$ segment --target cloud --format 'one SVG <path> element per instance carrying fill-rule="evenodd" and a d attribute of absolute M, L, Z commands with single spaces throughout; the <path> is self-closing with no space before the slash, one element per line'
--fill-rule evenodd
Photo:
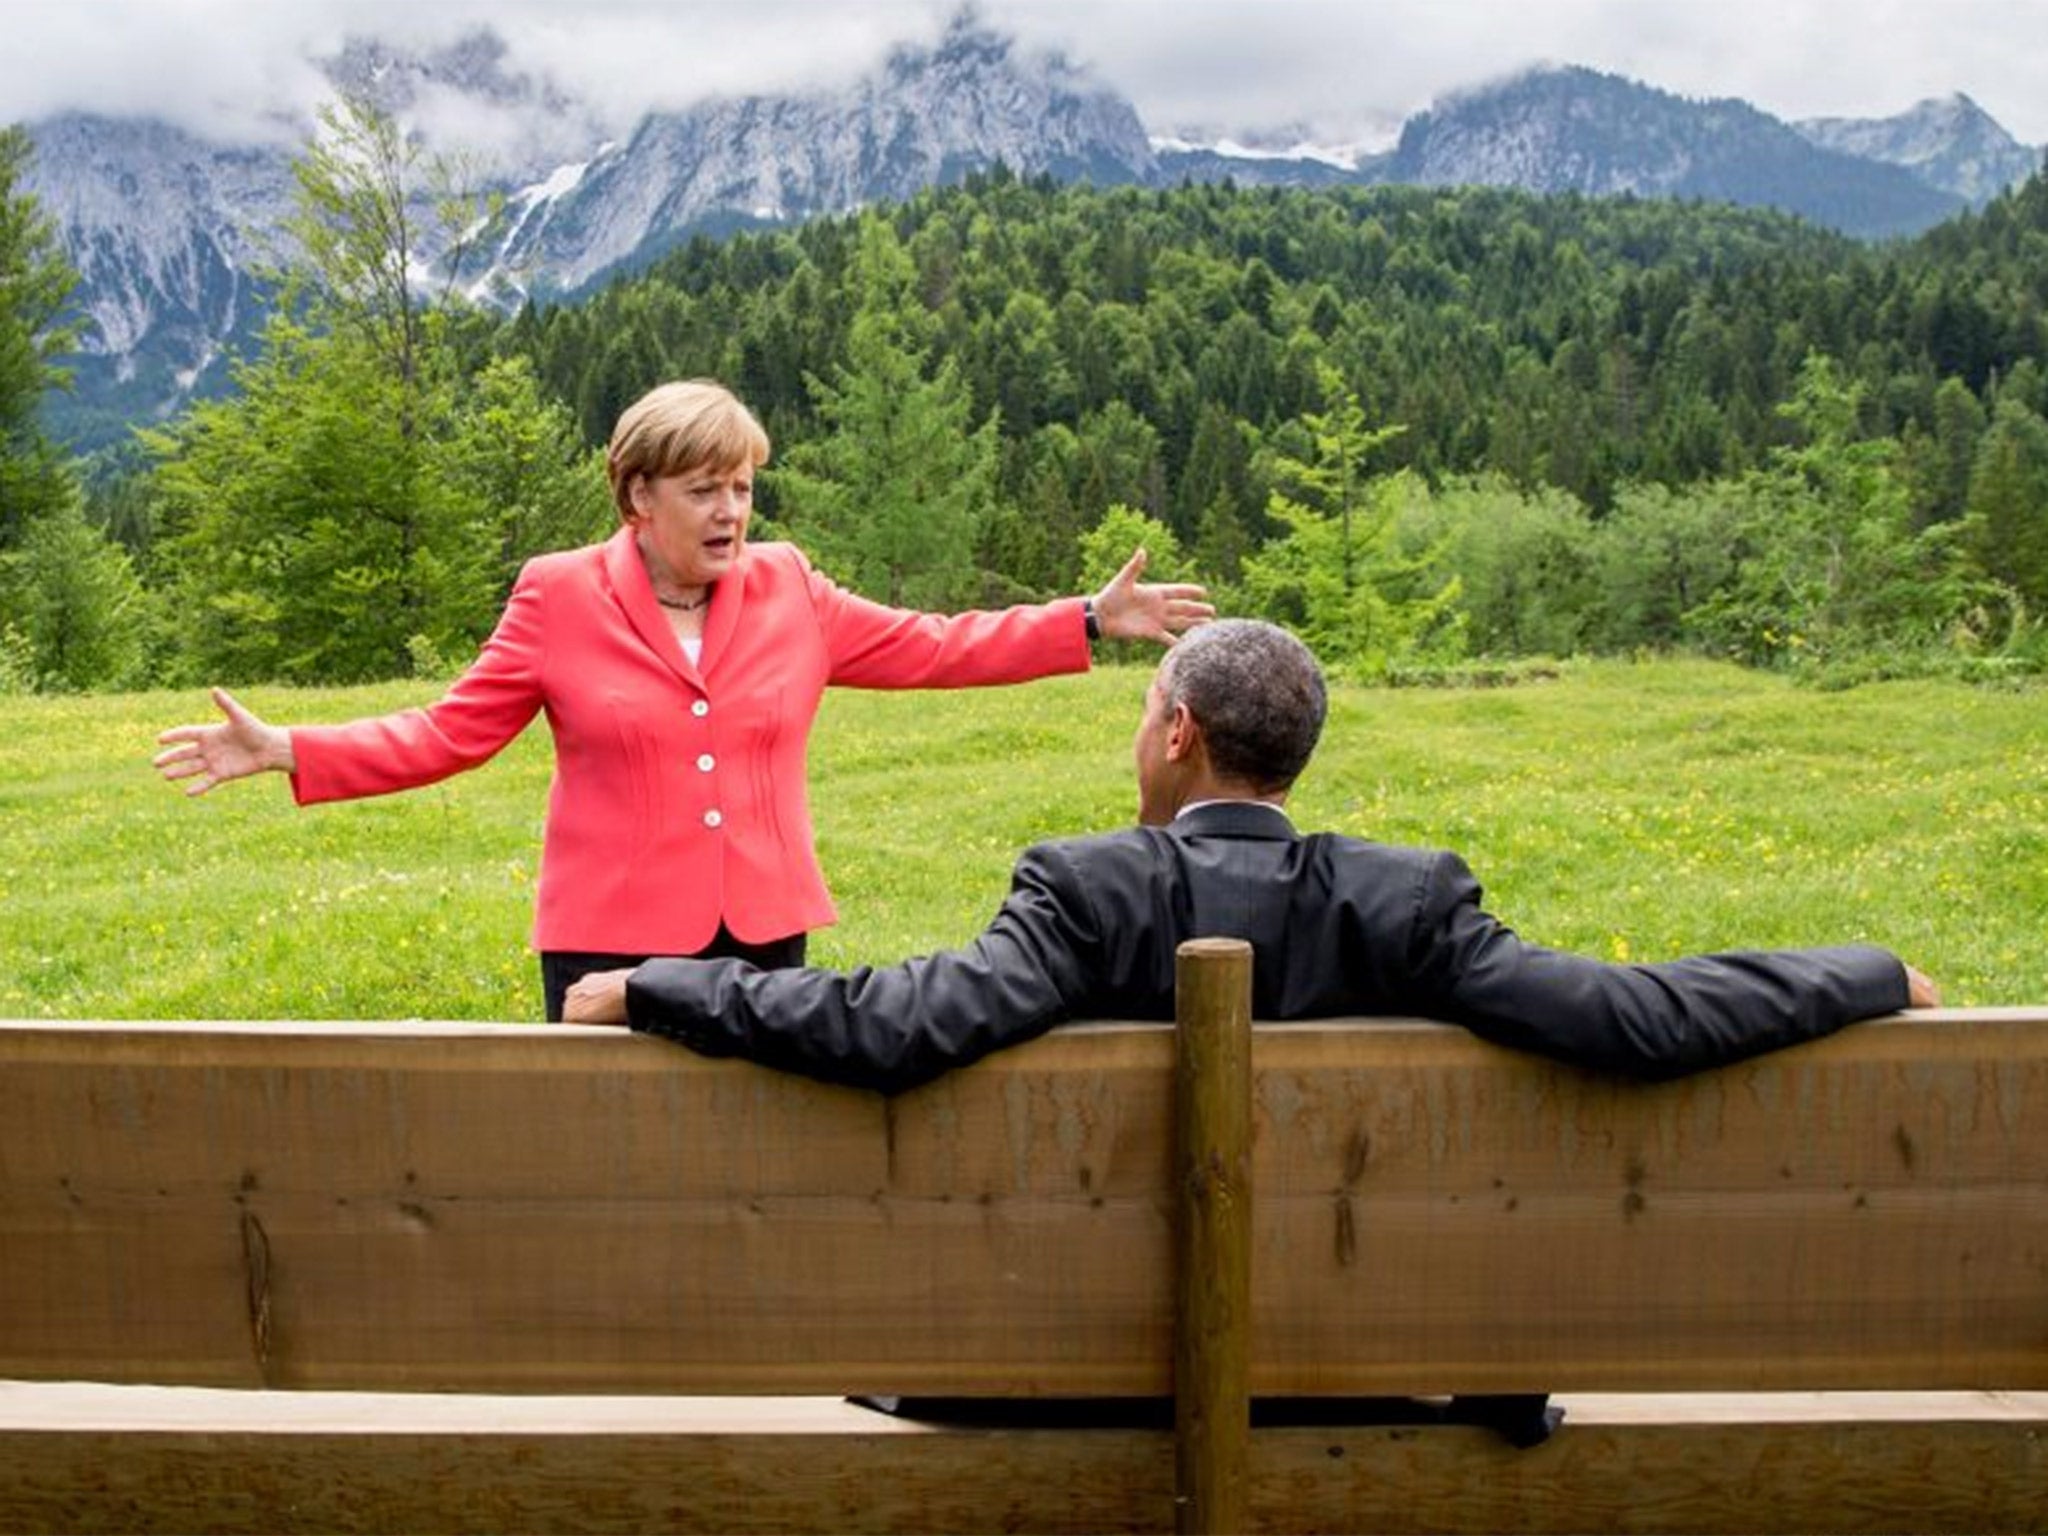
<path fill-rule="evenodd" d="M 2048 141 L 2048 4 L 2032 0 L 1620 0 L 1000 0 L 979 0 L 983 18 L 1032 47 L 1056 48 L 1132 98 L 1155 131 L 1194 124 L 1251 131 L 1307 123 L 1336 134 L 1384 129 L 1448 91 L 1542 61 L 1586 64 L 1689 95 L 1739 95 L 1782 115 L 1891 115 L 1923 97 L 1965 90 L 2029 143 Z M 335 52 L 352 33 L 434 48 L 488 26 L 507 43 L 507 67 L 550 79 L 622 133 L 649 109 L 676 109 L 713 96 L 788 91 L 844 83 L 874 68 L 895 43 L 934 40 L 958 5 L 944 0 L 287 0 L 6 0 L 9 45 L 0 55 L 0 120 L 34 119 L 67 108 L 164 117 L 219 139 L 297 131 L 326 89 L 312 59 Z"/>
<path fill-rule="evenodd" d="M 66 110 L 163 117 L 195 132 L 223 139 L 279 134 L 283 123 L 303 124 L 330 93 L 315 61 L 337 53 L 350 37 L 374 37 L 409 48 L 438 49 L 487 27 L 506 42 L 508 67 L 550 79 L 621 129 L 651 109 L 675 109 L 714 96 L 799 89 L 853 78 L 875 65 L 895 42 L 935 35 L 947 8 L 924 0 L 883 0 L 855 5 L 759 0 L 746 5 L 661 3 L 641 0 L 292 0 L 7 0 L 10 46 L 0 54 L 0 121 L 32 120 Z"/>
<path fill-rule="evenodd" d="M 66 4 L 42 0 L 17 0 L 6 9 L 10 45 L 0 53 L 0 120 L 31 120 L 70 109 L 114 115 L 156 115 L 196 131 L 272 138 L 282 132 L 278 117 L 317 100 L 321 82 L 304 55 L 290 8 L 253 9 L 239 0 L 184 0 L 156 5 L 97 0 Z"/>
<path fill-rule="evenodd" d="M 714 97 L 787 92 L 849 82 L 876 67 L 895 44 L 936 36 L 944 8 L 921 0 L 823 4 L 807 0 L 753 0 L 747 4 L 684 5 L 616 1 L 598 5 L 516 2 L 478 7 L 524 66 L 548 71 L 557 81 L 619 122 L 630 122 L 649 110 L 674 110 Z"/>
<path fill-rule="evenodd" d="M 1154 128 L 1227 118 L 1245 127 L 1306 121 L 1340 129 L 1407 117 L 1448 92 L 1540 63 L 1580 63 L 1691 96 L 1742 96 L 1779 115 L 1891 115 L 1926 97 L 1964 90 L 2028 142 L 2048 141 L 2048 106 L 2037 83 L 2048 73 L 2048 5 L 2031 0 L 1707 0 L 1378 0 L 1369 6 L 1352 0 L 1011 0 L 988 9 L 1023 35 L 1063 43 L 1132 95 Z"/>

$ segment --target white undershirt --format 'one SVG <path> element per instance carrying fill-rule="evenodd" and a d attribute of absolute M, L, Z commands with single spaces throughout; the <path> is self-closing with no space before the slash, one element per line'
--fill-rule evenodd
<path fill-rule="evenodd" d="M 700 665 L 703 642 L 701 635 L 694 637 L 678 637 L 682 648 L 687 658 L 693 666 Z"/>
<path fill-rule="evenodd" d="M 1285 820 L 1291 821 L 1283 807 L 1268 801 L 1242 799 L 1208 799 L 1187 804 L 1180 808 L 1175 818 L 1177 820 L 1196 810 L 1213 805 L 1256 805 L 1280 815 Z"/>

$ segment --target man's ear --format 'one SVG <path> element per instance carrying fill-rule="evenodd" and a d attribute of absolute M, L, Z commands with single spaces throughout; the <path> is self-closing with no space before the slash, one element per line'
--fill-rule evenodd
<path fill-rule="evenodd" d="M 1176 763 L 1189 761 L 1202 744 L 1202 732 L 1200 724 L 1183 701 L 1174 705 L 1167 724 L 1165 748 L 1167 760 Z"/>

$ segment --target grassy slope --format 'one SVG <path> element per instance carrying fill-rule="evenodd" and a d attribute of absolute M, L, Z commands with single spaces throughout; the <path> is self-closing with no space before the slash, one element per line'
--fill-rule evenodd
<path fill-rule="evenodd" d="M 1487 883 L 1490 906 L 1531 938 L 1604 957 L 1651 959 L 1702 948 L 1867 939 L 1891 945 L 1939 977 L 1952 1003 L 2048 1002 L 2048 736 L 2041 696 L 1912 682 L 1820 695 L 1728 667 L 1674 662 L 1586 666 L 1560 682 L 1506 691 L 1339 691 L 1324 747 L 1293 803 L 1301 826 L 1459 848 Z M 550 761 L 545 734 L 533 731 L 486 769 L 405 797 L 299 812 L 280 782 L 242 784 L 188 804 L 147 767 L 157 729 L 205 713 L 196 693 L 0 701 L 0 1017 L 529 1017 L 537 1010 L 536 967 L 523 949 Z M 1029 840 L 1120 825 L 1132 814 L 1127 746 L 1147 674 L 1108 667 L 1088 677 L 973 695 L 831 695 L 813 741 L 813 800 L 822 854 L 844 918 L 812 946 L 821 963 L 888 959 L 967 938 L 1000 900 L 1012 851 Z M 419 684 L 332 691 L 251 690 L 247 702 L 279 721 L 334 721 L 431 697 Z"/>

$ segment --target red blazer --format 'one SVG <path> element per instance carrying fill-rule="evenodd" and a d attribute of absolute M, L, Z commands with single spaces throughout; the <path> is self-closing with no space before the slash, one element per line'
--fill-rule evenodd
<path fill-rule="evenodd" d="M 301 804 L 374 795 L 430 783 L 489 759 L 545 709 L 556 748 L 533 937 L 537 949 L 645 954 L 692 954 L 711 941 L 721 921 L 740 939 L 757 943 L 828 925 L 837 916 L 816 859 L 807 795 L 807 738 L 824 688 L 830 684 L 877 688 L 982 686 L 1086 670 L 1090 662 L 1081 600 L 946 617 L 888 609 L 837 588 L 789 544 L 749 545 L 735 571 L 717 584 L 706 617 L 701 664 L 690 664 L 658 604 L 628 528 L 601 545 L 536 558 L 523 569 L 496 629 L 476 661 L 435 705 L 344 725 L 293 729 L 294 795 Z"/>

